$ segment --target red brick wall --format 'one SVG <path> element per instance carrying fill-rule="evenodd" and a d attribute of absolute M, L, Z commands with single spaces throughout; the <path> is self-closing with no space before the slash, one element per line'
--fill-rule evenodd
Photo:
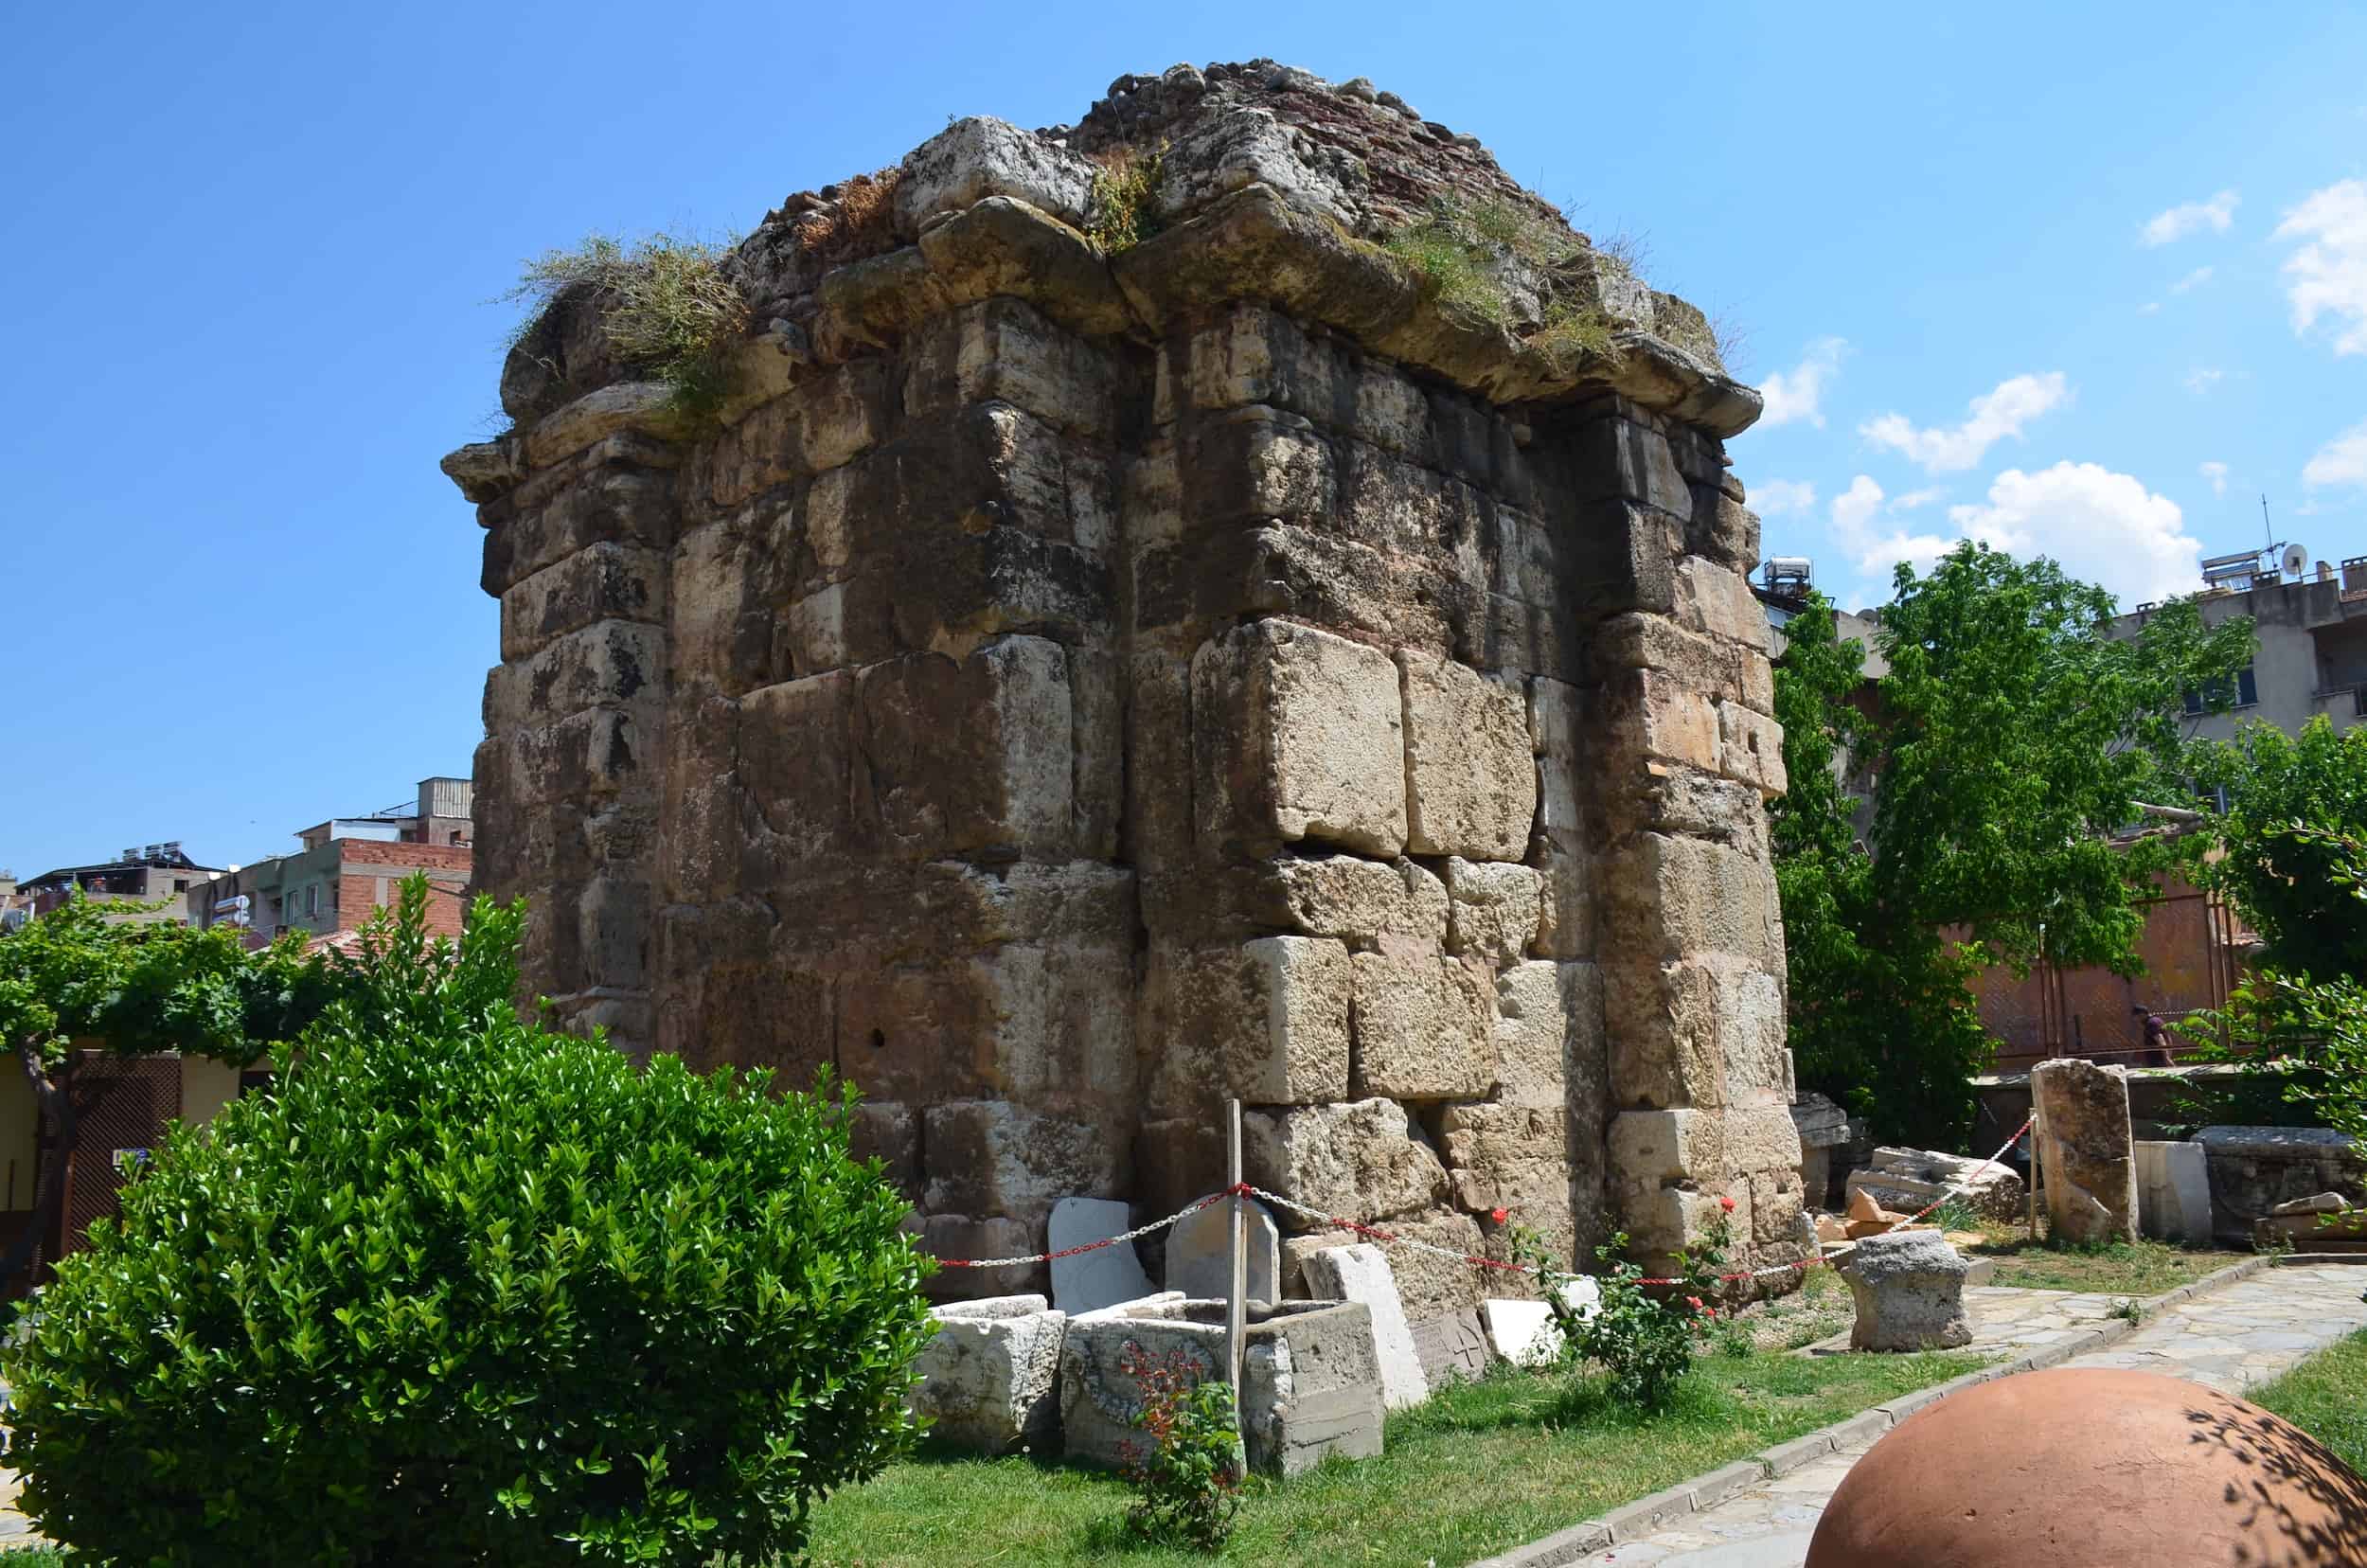
<path fill-rule="evenodd" d="M 466 890 L 473 857 L 470 846 L 346 840 L 340 842 L 344 864 L 339 880 L 336 929 L 350 930 L 365 924 L 377 907 L 394 902 L 400 879 L 414 870 L 427 869 L 432 886 L 427 917 L 430 933 L 458 937 L 467 907 Z M 370 870 L 371 865 L 386 867 L 383 873 Z"/>

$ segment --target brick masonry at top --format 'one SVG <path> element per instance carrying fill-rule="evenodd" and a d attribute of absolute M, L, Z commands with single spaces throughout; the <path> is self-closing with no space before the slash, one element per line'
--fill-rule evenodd
<path fill-rule="evenodd" d="M 729 260 L 756 322 L 720 419 L 690 426 L 604 342 L 596 301 L 564 294 L 513 353 L 502 388 L 518 431 L 445 459 L 488 530 L 484 586 L 502 600 L 502 664 L 489 676 L 478 776 L 480 886 L 530 899 L 525 982 L 629 1048 L 850 1078 L 867 1096 L 858 1132 L 912 1199 L 927 1244 L 952 1257 L 1036 1251 L 1059 1197 L 1114 1197 L 1163 1213 L 1220 1182 L 1222 1098 L 1243 1097 L 1252 1180 L 1307 1203 L 1471 1251 L 1502 1250 L 1501 1206 L 1574 1253 L 1618 1227 L 1649 1255 L 1694 1238 L 1729 1196 L 1745 1256 L 1803 1255 L 1778 923 L 1762 800 L 1783 787 L 1762 617 L 1746 586 L 1758 531 L 1719 447 L 1759 406 L 1720 370 L 1697 310 L 1628 280 L 1579 242 L 1549 281 L 1603 324 L 1602 352 L 1550 352 L 1509 265 L 1504 323 L 1441 309 L 1378 240 L 1437 197 L 1534 202 L 1477 147 L 1371 90 L 1262 62 L 1124 79 L 1073 133 L 961 120 L 888 171 L 786 202 Z M 1148 239 L 1112 256 L 1083 234 L 1096 178 L 1121 144 L 1161 156 Z M 1468 1310 L 1478 1271 L 1394 1257 L 1416 1319 Z M 939 1276 L 988 1294 L 1042 1287 L 1039 1270 Z"/>

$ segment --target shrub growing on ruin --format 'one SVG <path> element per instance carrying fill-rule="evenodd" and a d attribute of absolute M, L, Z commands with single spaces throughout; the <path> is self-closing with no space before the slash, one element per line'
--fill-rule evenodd
<path fill-rule="evenodd" d="M 876 1472 L 908 1441 L 910 1365 L 930 1329 L 901 1203 L 871 1166 L 850 1159 L 845 1103 L 771 1090 L 765 1075 L 697 1077 L 669 1057 L 640 1070 L 605 1043 L 522 1025 L 510 1006 L 521 912 L 480 900 L 459 946 L 426 937 L 423 881 L 365 939 L 348 994 L 304 1039 L 274 1096 L 237 1100 L 202 1135 L 180 1131 L 42 1298 L 37 1331 L 5 1353 L 25 1506 L 44 1532 L 94 1559 L 181 1564 L 300 1562 L 695 1563 L 796 1552 L 817 1497 Z"/>
<path fill-rule="evenodd" d="M 1699 1344 L 1720 1319 L 1715 1303 L 1724 1288 L 1718 1276 L 1731 1245 L 1731 1221 L 1722 1211 L 1708 1221 L 1699 1245 L 1674 1253 L 1670 1285 L 1646 1286 L 1644 1270 L 1627 1256 L 1628 1237 L 1616 1234 L 1595 1250 L 1602 1270 L 1593 1276 L 1599 1294 L 1593 1304 L 1568 1298 L 1564 1291 L 1576 1277 L 1559 1264 L 1539 1236 L 1523 1225 L 1511 1232 L 1512 1257 L 1534 1271 L 1541 1296 L 1553 1317 L 1559 1365 L 1570 1371 L 1591 1363 L 1606 1375 L 1606 1391 L 1614 1402 L 1649 1414 L 1666 1409 L 1692 1365 Z"/>
<path fill-rule="evenodd" d="M 747 334 L 750 306 L 722 266 L 729 246 L 661 233 L 629 243 L 596 234 L 571 249 L 548 251 L 526 264 L 518 284 L 504 297 L 529 305 L 521 337 L 561 294 L 578 287 L 589 291 L 610 343 L 621 360 L 670 386 L 683 412 L 695 418 L 711 414 L 731 391 L 730 350 Z"/>
<path fill-rule="evenodd" d="M 1165 146 L 1145 151 L 1122 144 L 1097 155 L 1090 196 L 1086 236 L 1106 255 L 1119 254 L 1153 236 L 1160 229 L 1154 205 L 1163 172 Z"/>

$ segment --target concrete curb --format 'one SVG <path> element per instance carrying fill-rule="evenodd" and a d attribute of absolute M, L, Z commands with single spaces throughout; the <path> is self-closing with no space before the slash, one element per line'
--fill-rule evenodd
<path fill-rule="evenodd" d="M 1525 1545 L 1470 1564 L 1468 1568 L 1560 1568 L 1605 1548 L 1638 1539 L 1688 1513 L 1705 1510 L 1767 1480 L 1788 1475 L 1821 1458 L 1879 1437 L 1901 1421 L 1964 1389 L 2005 1377 L 2054 1367 L 2126 1338 L 2158 1312 L 2274 1266 L 2340 1262 L 2367 1263 L 2367 1255 L 2288 1255 L 2250 1258 L 2141 1301 L 2137 1319 L 2112 1319 L 2020 1356 L 1899 1397 L 1862 1413 L 1633 1502 Z"/>

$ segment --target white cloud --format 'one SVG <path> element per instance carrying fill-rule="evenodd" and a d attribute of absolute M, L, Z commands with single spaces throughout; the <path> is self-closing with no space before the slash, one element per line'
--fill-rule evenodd
<path fill-rule="evenodd" d="M 2367 353 L 2367 180 L 2351 179 L 2314 191 L 2285 215 L 2274 237 L 2302 241 L 2302 246 L 2284 264 L 2293 325 L 2297 334 L 2309 330 L 2323 314 L 2335 328 L 2336 354 Z"/>
<path fill-rule="evenodd" d="M 1804 419 L 1818 429 L 1826 423 L 1819 403 L 1827 382 L 1838 373 L 1840 361 L 1846 348 L 1845 339 L 1825 336 L 1811 343 L 1795 369 L 1770 373 L 1761 389 L 1766 403 L 1758 424 L 1769 429 Z"/>
<path fill-rule="evenodd" d="M 1813 508 L 1818 495 L 1813 482 L 1781 480 L 1762 480 L 1750 488 L 1751 502 L 1761 517 L 1777 517 L 1806 512 Z"/>
<path fill-rule="evenodd" d="M 2034 474 L 2011 468 L 1996 476 L 1984 504 L 1951 507 L 1949 517 L 1965 535 L 2023 558 L 2044 555 L 2055 559 L 2073 577 L 2099 583 L 2127 601 L 2156 600 L 2195 590 L 2199 584 L 2199 541 L 2184 533 L 2181 508 L 2131 475 L 2110 472 L 2096 464 L 2063 461 Z"/>
<path fill-rule="evenodd" d="M 1846 491 L 1833 499 L 1829 513 L 1833 535 L 1859 573 L 1886 586 L 1889 574 L 1898 561 L 1907 561 L 1925 571 L 1957 541 L 1933 534 L 1912 535 L 1897 527 L 1884 533 L 1878 526 L 1885 511 L 1885 495 L 1878 484 L 1868 475 L 1857 474 Z M 1908 503 L 1911 497 L 1901 497 L 1894 506 Z"/>
<path fill-rule="evenodd" d="M 1916 429 L 1903 415 L 1889 413 L 1860 426 L 1860 434 L 1878 445 L 1894 449 L 1933 474 L 1973 468 L 1996 440 L 2020 435 L 2024 424 L 2067 401 L 2071 392 L 2062 372 L 2015 376 L 1970 402 L 1968 419 L 1953 428 Z"/>
<path fill-rule="evenodd" d="M 1945 492 L 1939 487 L 1931 487 L 1905 493 L 1892 498 L 1890 504 L 1895 509 L 1911 510 L 1931 503 L 1942 498 Z"/>
<path fill-rule="evenodd" d="M 2302 472 L 2305 484 L 2313 488 L 2345 485 L 2367 488 L 2367 419 L 2336 437 L 2310 457 Z"/>
<path fill-rule="evenodd" d="M 2202 462 L 2198 467 L 2198 472 L 2211 485 L 2214 495 L 2224 495 L 2229 469 L 2227 463 L 2213 460 Z"/>
<path fill-rule="evenodd" d="M 2192 394 L 2200 396 L 2206 393 L 2224 377 L 2224 372 L 2218 368 L 2198 366 L 2191 370 L 2182 378 L 2181 384 Z"/>
<path fill-rule="evenodd" d="M 2169 291 L 2172 294 L 2181 294 L 2209 280 L 2214 276 L 2214 267 L 2206 265 L 2195 269 L 2172 284 Z"/>
<path fill-rule="evenodd" d="M 2206 227 L 2216 233 L 2225 233 L 2230 227 L 2240 196 L 2234 189 L 2218 191 L 2207 201 L 2183 203 L 2159 213 L 2144 224 L 2141 231 L 2142 242 L 2148 246 L 2157 246 L 2174 241 Z"/>
<path fill-rule="evenodd" d="M 2138 307 L 2137 314 L 2145 315 L 2158 314 L 2162 308 L 2159 301 L 2149 301 Z"/>

